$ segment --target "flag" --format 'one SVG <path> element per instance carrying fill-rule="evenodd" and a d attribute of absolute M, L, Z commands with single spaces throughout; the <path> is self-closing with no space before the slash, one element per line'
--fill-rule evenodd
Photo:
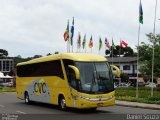
<path fill-rule="evenodd" d="M 124 41 L 122 40 L 120 43 L 120 47 L 127 47 L 129 45 Z"/>
<path fill-rule="evenodd" d="M 68 22 L 67 27 L 64 33 L 64 38 L 65 42 L 68 41 L 69 37 L 69 19 Z"/>
<path fill-rule="evenodd" d="M 86 35 L 85 33 L 82 44 L 84 50 L 85 47 L 86 41 Z"/>
<path fill-rule="evenodd" d="M 79 33 L 77 41 L 77 45 L 79 49 L 81 46 L 81 38 L 80 33 Z"/>
<path fill-rule="evenodd" d="M 142 7 L 141 0 L 140 0 L 139 11 L 139 23 L 143 24 L 143 11 Z"/>
<path fill-rule="evenodd" d="M 91 48 L 93 47 L 93 45 L 92 34 L 88 45 L 90 49 Z"/>
<path fill-rule="evenodd" d="M 112 40 L 112 48 L 115 49 L 116 49 L 116 47 L 113 41 L 113 37 Z"/>
<path fill-rule="evenodd" d="M 71 38 L 70 41 L 71 39 L 70 44 L 73 45 L 73 41 L 74 31 L 74 17 L 73 17 L 71 29 L 71 36 L 70 34 Z"/>
<path fill-rule="evenodd" d="M 108 49 L 110 49 L 109 40 L 108 42 L 107 38 L 105 38 L 105 44 Z"/>
<path fill-rule="evenodd" d="M 100 36 L 99 41 L 99 52 L 102 47 L 102 41 Z"/>

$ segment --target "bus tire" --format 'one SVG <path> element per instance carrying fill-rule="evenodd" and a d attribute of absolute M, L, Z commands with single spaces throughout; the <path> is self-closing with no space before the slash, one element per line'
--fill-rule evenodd
<path fill-rule="evenodd" d="M 30 104 L 30 99 L 29 98 L 28 91 L 27 93 L 26 91 L 24 96 L 25 102 L 26 104 Z"/>
<path fill-rule="evenodd" d="M 97 107 L 93 107 L 95 108 L 89 108 L 90 111 L 96 111 L 97 109 Z"/>
<path fill-rule="evenodd" d="M 64 97 L 65 96 L 60 96 L 59 99 L 59 106 L 61 110 L 65 111 L 67 109 L 66 105 L 66 101 Z"/>

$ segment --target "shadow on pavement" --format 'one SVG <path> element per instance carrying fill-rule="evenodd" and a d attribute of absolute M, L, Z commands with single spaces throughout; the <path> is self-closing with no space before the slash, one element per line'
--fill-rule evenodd
<path fill-rule="evenodd" d="M 68 107 L 66 111 L 61 110 L 58 105 L 54 105 L 45 103 L 35 102 L 30 103 L 32 104 L 27 104 L 23 102 L 20 102 L 16 104 L 22 104 L 27 106 L 31 106 L 29 105 L 33 106 L 50 109 L 62 112 L 64 112 L 64 114 L 67 113 L 84 114 L 88 114 L 86 115 L 90 114 L 94 114 L 107 113 L 112 113 L 112 112 L 100 110 L 97 108 L 97 110 L 83 109 L 69 108 Z"/>

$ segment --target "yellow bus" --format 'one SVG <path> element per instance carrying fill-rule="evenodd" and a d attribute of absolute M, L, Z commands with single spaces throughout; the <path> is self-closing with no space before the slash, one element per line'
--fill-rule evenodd
<path fill-rule="evenodd" d="M 25 100 L 25 103 L 29 103 L 32 101 L 54 104 L 55 105 L 59 105 L 62 110 L 65 110 L 67 107 L 80 108 L 96 109 L 98 107 L 111 106 L 115 104 L 115 94 L 114 87 L 112 70 L 105 57 L 94 54 L 80 53 L 66 53 L 62 54 L 56 54 L 48 56 L 35 59 L 25 62 L 19 63 L 17 64 L 16 87 L 17 98 Z M 120 73 L 118 68 L 114 66 L 111 66 L 117 69 L 117 77 Z"/>

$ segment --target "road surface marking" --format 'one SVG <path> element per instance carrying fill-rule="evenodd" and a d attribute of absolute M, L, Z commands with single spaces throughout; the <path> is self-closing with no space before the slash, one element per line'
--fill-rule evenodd
<path fill-rule="evenodd" d="M 3 107 L 1 108 L 6 107 L 4 105 L 0 105 L 0 107 Z"/>
<path fill-rule="evenodd" d="M 27 113 L 17 110 L 19 111 L 15 111 L 18 113 L 22 114 L 26 114 Z"/>

